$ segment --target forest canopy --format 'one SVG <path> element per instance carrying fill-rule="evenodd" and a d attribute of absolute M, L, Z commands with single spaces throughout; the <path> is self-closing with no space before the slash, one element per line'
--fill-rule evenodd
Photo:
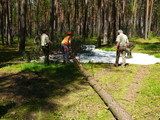
<path fill-rule="evenodd" d="M 35 37 L 41 33 L 41 29 L 46 28 L 50 34 L 51 40 L 57 42 L 58 38 L 57 36 L 62 35 L 67 31 L 74 31 L 74 34 L 77 34 L 83 37 L 83 40 L 86 41 L 86 38 L 95 37 L 97 38 L 97 42 L 99 47 L 101 44 L 101 39 L 105 39 L 107 43 L 114 43 L 117 32 L 118 29 L 122 29 L 130 38 L 135 36 L 142 37 L 146 39 L 152 35 L 160 35 L 160 7 L 159 9 L 160 1 L 158 0 L 0 0 L 0 35 L 1 39 L 0 43 L 5 44 L 11 45 L 14 40 L 13 38 L 18 36 L 19 40 L 19 51 L 25 51 L 25 42 L 27 37 Z"/>

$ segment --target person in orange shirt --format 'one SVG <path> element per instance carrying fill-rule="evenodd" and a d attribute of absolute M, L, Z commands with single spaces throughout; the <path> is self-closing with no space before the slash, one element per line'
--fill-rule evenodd
<path fill-rule="evenodd" d="M 63 55 L 63 61 L 64 63 L 68 63 L 69 61 L 69 47 L 71 46 L 71 42 L 73 33 L 71 32 L 67 32 L 67 36 L 65 37 L 64 38 L 61 43 L 61 48 Z"/>

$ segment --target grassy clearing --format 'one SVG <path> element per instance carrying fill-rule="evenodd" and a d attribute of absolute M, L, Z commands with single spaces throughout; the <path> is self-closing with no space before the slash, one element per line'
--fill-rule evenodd
<path fill-rule="evenodd" d="M 132 41 L 135 43 L 136 47 L 132 50 L 135 52 L 148 53 L 146 54 L 154 55 L 156 57 L 160 58 L 160 38 L 158 37 L 153 38 L 148 40 L 142 39 L 134 39 L 133 37 Z"/>
<path fill-rule="evenodd" d="M 0 116 L 2 120 L 24 119 L 45 120 L 91 120 L 89 119 L 98 120 L 114 120 L 113 116 L 108 110 L 104 103 L 89 85 L 84 78 L 72 64 L 67 65 L 59 64 L 51 64 L 48 66 L 42 64 L 34 63 L 21 63 L 11 64 L 7 63 L 7 64 L 1 66 L 0 71 Z M 143 66 L 137 65 L 130 65 L 124 68 L 120 67 L 114 67 L 110 64 L 83 64 L 84 67 L 96 78 L 106 91 L 112 95 L 134 118 L 136 120 L 151 120 L 149 119 L 158 120 L 160 117 L 160 101 L 160 88 L 159 86 L 160 82 L 159 80 L 160 76 L 159 72 L 160 68 L 160 64 L 151 65 L 146 67 L 149 72 L 149 74 L 142 77 L 140 88 L 136 94 L 134 101 L 127 101 L 125 97 L 130 86 L 134 81 L 139 71 Z M 136 43 L 136 47 L 134 48 L 133 52 L 141 52 L 150 54 L 158 57 L 160 56 L 159 49 L 160 38 L 155 38 L 150 40 L 136 39 L 132 39 L 133 42 Z M 19 56 L 14 55 L 11 58 L 12 52 L 17 50 L 13 47 L 5 49 L 6 48 L 0 49 L 2 54 L 3 52 L 4 61 L 12 61 L 19 60 Z M 114 46 L 110 47 L 103 48 L 101 49 L 110 50 L 115 50 Z M 27 45 L 30 46 L 30 41 Z M 0 61 L 3 61 L 2 57 Z"/>
<path fill-rule="evenodd" d="M 138 96 L 136 101 L 137 101 L 134 106 L 135 107 L 131 109 L 135 117 L 135 119 L 140 120 L 138 119 L 153 120 L 158 120 L 160 117 L 160 78 L 159 80 L 160 76 L 159 72 L 160 68 L 160 64 L 155 64 L 157 65 L 151 65 L 149 68 L 150 74 L 145 78 Z"/>
<path fill-rule="evenodd" d="M 102 84 L 103 88 L 115 98 L 128 112 L 132 115 L 135 120 L 151 120 L 151 119 L 155 120 L 159 120 L 160 116 L 160 76 L 159 72 L 160 68 L 160 64 L 150 65 L 145 68 L 150 72 L 147 75 L 143 73 L 139 73 L 141 68 L 143 68 L 143 66 L 139 65 L 130 65 L 125 68 L 118 67 L 118 68 L 113 67 L 109 65 L 99 64 L 84 64 L 85 68 L 91 72 L 98 80 L 100 84 Z M 149 54 L 153 55 L 157 57 L 160 57 L 160 38 L 155 38 L 150 40 L 138 39 L 133 39 L 132 41 L 136 43 L 136 46 L 133 51 L 136 52 L 140 52 Z M 127 91 L 129 90 L 129 86 L 134 83 L 134 79 L 135 80 L 138 73 L 143 76 L 138 80 L 142 81 L 136 84 L 140 84 L 140 88 L 137 88 L 138 90 L 134 99 L 134 101 L 129 101 L 125 99 Z M 107 50 L 114 50 L 114 47 L 110 48 L 105 49 Z"/>
<path fill-rule="evenodd" d="M 14 65 L 6 67 L 0 69 L 0 72 L 3 73 L 10 71 L 10 75 L 3 78 L 0 83 L 1 96 L 0 105 L 1 108 L 5 109 L 6 112 L 4 114 L 1 110 L 1 115 L 2 119 L 26 119 L 51 120 L 55 119 L 60 120 L 81 119 L 79 120 L 90 119 L 98 120 L 100 119 L 113 118 L 112 114 L 108 111 L 106 107 L 102 101 L 99 97 L 93 90 L 85 81 L 83 77 L 73 65 L 51 64 L 50 66 L 46 66 L 42 64 L 32 63 L 26 63 L 22 64 Z M 14 106 L 7 107 L 10 103 L 10 102 L 14 103 Z"/>
<path fill-rule="evenodd" d="M 100 67 L 104 65 L 97 64 L 96 65 L 92 65 L 93 70 L 91 71 L 94 71 L 94 75 L 98 80 L 99 82 L 107 92 L 111 94 L 121 105 L 122 106 L 132 115 L 135 120 L 152 120 L 150 119 L 158 120 L 160 117 L 160 85 L 160 80 L 159 82 L 160 75 L 158 71 L 160 70 L 160 64 L 159 64 L 152 65 L 146 68 L 149 70 L 149 74 L 147 76 L 141 77 L 143 78 L 140 83 L 141 84 L 137 94 L 136 92 L 136 94 L 134 102 L 126 100 L 125 97 L 130 85 L 133 83 L 136 75 L 139 71 L 138 71 L 143 66 L 135 65 L 130 65 L 125 68 L 120 68 L 122 67 L 116 68 L 108 68 Z M 90 68 L 88 64 L 87 64 L 85 68 L 88 69 Z"/>
<path fill-rule="evenodd" d="M 135 49 L 134 47 L 133 52 L 144 53 L 148 54 L 153 55 L 156 57 L 160 58 L 160 37 L 155 37 L 147 40 L 140 38 L 131 38 L 130 41 L 134 43 L 135 43 Z M 116 48 L 113 44 L 113 46 L 102 47 L 101 49 L 108 51 L 115 51 L 116 49 Z"/>

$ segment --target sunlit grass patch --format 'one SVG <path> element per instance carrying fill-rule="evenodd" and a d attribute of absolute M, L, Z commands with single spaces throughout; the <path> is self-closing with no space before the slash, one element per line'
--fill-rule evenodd
<path fill-rule="evenodd" d="M 139 67 L 136 65 L 130 65 L 125 68 L 119 67 L 117 68 L 112 66 L 102 64 L 98 65 L 98 64 L 93 67 L 92 66 L 92 71 L 94 71 L 94 77 L 96 78 L 106 91 L 108 91 L 112 96 L 113 94 L 113 97 L 120 100 L 121 99 L 123 99 L 124 95 L 126 92 L 128 88 L 128 87 L 131 83 L 134 78 L 135 74 L 136 74 Z M 101 66 L 103 65 L 103 67 Z"/>
<path fill-rule="evenodd" d="M 61 99 L 60 98 L 60 103 L 64 106 L 62 115 L 63 115 L 61 119 L 65 119 L 64 118 L 67 120 L 74 119 L 82 120 L 91 119 L 98 120 L 98 118 L 109 118 L 109 119 L 113 118 L 112 114 L 107 110 L 107 108 L 101 99 L 100 100 L 98 94 L 94 92 L 92 88 L 88 86 L 85 86 L 85 89 L 69 94 L 66 97 L 65 95 L 66 101 L 66 102 L 61 101 Z M 65 110 L 67 111 L 64 111 Z M 100 115 L 102 116 L 99 116 Z"/>
<path fill-rule="evenodd" d="M 137 99 L 133 108 L 132 107 L 133 114 L 136 120 L 137 119 L 144 119 L 148 120 L 152 119 L 157 120 L 160 118 L 160 78 L 159 80 L 160 76 L 159 72 L 160 68 L 160 64 L 154 64 L 156 65 L 151 65 L 149 68 L 150 74 L 142 81 L 144 81 L 138 95 Z"/>
<path fill-rule="evenodd" d="M 103 47 L 100 49 L 107 51 L 116 51 L 116 47 L 114 46 L 106 46 L 108 47 Z"/>
<path fill-rule="evenodd" d="M 144 53 L 148 54 L 153 55 L 156 57 L 160 58 L 160 38 L 158 37 L 154 37 L 146 40 L 142 38 L 130 38 L 130 41 L 134 43 L 135 45 L 135 49 L 134 47 L 133 52 Z M 107 51 L 116 51 L 116 49 L 115 45 L 111 46 L 108 46 L 100 48 L 101 49 Z"/>
<path fill-rule="evenodd" d="M 50 66 L 45 66 L 44 64 L 32 63 L 20 63 L 22 64 L 11 65 L 1 68 L 0 67 L 0 72 L 3 73 L 17 73 L 22 71 L 25 70 L 37 71 L 47 67 L 52 67 Z"/>
<path fill-rule="evenodd" d="M 135 52 L 140 52 L 145 53 L 156 56 L 156 57 L 160 57 L 160 38 L 156 37 L 153 37 L 155 38 L 145 40 L 145 39 L 140 38 L 136 39 L 132 39 L 132 40 L 135 44 L 135 48 L 132 50 Z"/>
<path fill-rule="evenodd" d="M 150 66 L 150 70 L 151 72 L 149 76 L 146 80 L 144 84 L 143 83 L 143 88 L 141 92 L 141 94 L 143 94 L 147 96 L 160 96 L 160 78 L 159 80 L 160 76 L 159 72 L 160 68 L 160 64 L 157 64 Z"/>
<path fill-rule="evenodd" d="M 55 119 L 63 119 L 67 120 L 74 119 L 90 119 L 105 118 L 113 118 L 112 114 L 108 111 L 104 103 L 84 79 L 84 78 L 75 67 L 71 64 L 66 65 L 58 64 L 51 64 L 48 66 L 43 64 L 33 63 L 23 63 L 25 64 L 14 65 L 2 68 L 6 70 L 20 72 L 17 74 L 17 78 L 16 82 L 14 90 L 20 87 L 23 88 L 14 95 L 19 94 L 25 97 L 25 101 L 21 103 L 18 103 L 19 105 L 9 110 L 3 117 L 3 119 L 46 119 L 50 120 Z M 96 65 L 98 66 L 100 70 L 100 66 Z M 0 87 L 3 89 L 3 86 Z M 2 103 L 6 101 L 2 101 Z M 5 79 L 8 80 L 9 78 Z M 22 77 L 21 75 L 22 72 Z"/>

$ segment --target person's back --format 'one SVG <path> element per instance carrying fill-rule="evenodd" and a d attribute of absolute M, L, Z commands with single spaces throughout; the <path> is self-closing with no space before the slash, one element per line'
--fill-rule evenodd
<path fill-rule="evenodd" d="M 41 46 L 47 46 L 50 41 L 48 35 L 44 33 L 41 35 Z"/>
<path fill-rule="evenodd" d="M 64 63 L 70 62 L 69 61 L 69 51 L 70 49 L 69 48 L 71 45 L 72 34 L 74 33 L 70 32 L 67 32 L 67 36 L 65 37 L 64 38 L 61 43 L 61 50 L 63 54 L 63 59 Z"/>
<path fill-rule="evenodd" d="M 70 43 L 70 36 L 66 36 L 62 41 L 61 44 L 66 45 L 68 46 Z"/>
<path fill-rule="evenodd" d="M 41 31 L 43 32 L 41 36 L 41 44 L 42 50 L 44 54 L 45 58 L 44 62 L 48 64 L 49 64 L 49 44 L 53 43 L 49 40 L 49 36 L 46 34 L 46 30 Z"/>
<path fill-rule="evenodd" d="M 119 35 L 117 36 L 116 40 L 117 44 L 116 45 L 117 48 L 116 57 L 115 65 L 118 66 L 118 65 L 120 54 L 122 54 L 122 65 L 124 66 L 126 63 L 126 52 L 127 44 L 129 43 L 128 38 L 125 34 L 124 35 L 122 30 L 118 30 Z"/>
<path fill-rule="evenodd" d="M 119 44 L 119 46 L 125 46 L 126 48 L 127 44 L 128 42 L 129 44 L 128 38 L 125 34 L 121 33 L 117 36 L 116 42 L 120 43 Z"/>

